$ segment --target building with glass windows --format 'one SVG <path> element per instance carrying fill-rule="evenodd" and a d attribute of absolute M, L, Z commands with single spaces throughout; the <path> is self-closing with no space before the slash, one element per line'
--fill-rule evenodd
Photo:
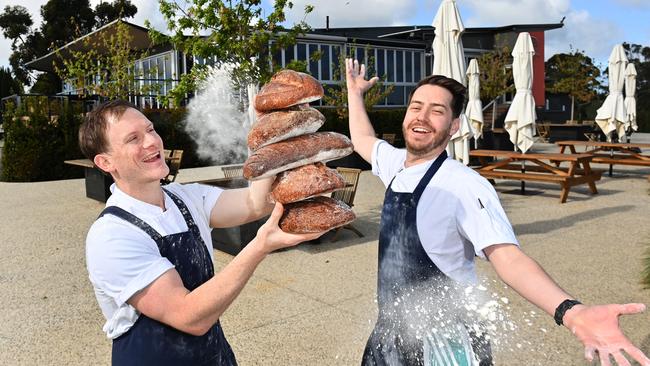
<path fill-rule="evenodd" d="M 341 82 L 340 58 L 342 54 L 356 58 L 367 65 L 371 74 L 375 74 L 384 80 L 385 84 L 394 86 L 393 92 L 376 106 L 387 108 L 405 106 L 409 94 L 419 80 L 431 73 L 433 63 L 432 46 L 434 31 L 433 26 L 393 26 L 389 27 L 335 28 L 315 29 L 297 39 L 297 43 L 272 55 L 269 67 L 284 67 L 294 60 L 306 62 L 308 72 L 319 80 L 326 88 Z M 127 22 L 132 39 L 130 47 L 134 50 L 149 49 L 148 56 L 136 61 L 133 70 L 137 76 L 138 89 L 156 90 L 147 94 L 134 94 L 130 100 L 140 107 L 158 108 L 162 106 L 157 97 L 166 95 L 178 82 L 180 75 L 186 73 L 196 64 L 211 62 L 187 55 L 170 45 L 159 45 L 153 48 L 146 28 Z M 544 32 L 563 27 L 562 23 L 544 24 L 510 25 L 501 27 L 467 28 L 462 37 L 467 62 L 503 44 L 513 46 L 519 32 L 530 32 L 535 47 L 533 92 L 538 106 L 545 105 L 544 74 Z M 26 64 L 29 69 L 54 72 L 52 64 L 56 55 L 70 56 L 70 50 L 82 50 L 84 46 L 83 38 L 96 37 L 116 31 L 117 20 L 48 54 Z M 82 92 L 73 87 L 73 83 L 65 80 L 60 95 L 74 95 Z M 90 74 L 88 78 L 98 77 Z M 320 101 L 321 106 L 327 107 Z"/>

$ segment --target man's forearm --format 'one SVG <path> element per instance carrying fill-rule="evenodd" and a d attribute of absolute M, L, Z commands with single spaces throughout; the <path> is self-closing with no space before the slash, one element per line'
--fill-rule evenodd
<path fill-rule="evenodd" d="M 349 124 L 350 132 L 353 143 L 360 138 L 369 136 L 374 137 L 375 133 L 365 109 L 363 93 L 359 92 L 354 92 L 348 91 Z"/>
<path fill-rule="evenodd" d="M 536 261 L 526 255 L 513 245 L 512 251 L 511 255 L 498 257 L 490 256 L 490 260 L 500 278 L 523 297 L 552 316 L 557 306 L 565 299 L 573 297 L 560 288 L 555 282 Z"/>
<path fill-rule="evenodd" d="M 208 331 L 237 297 L 252 275 L 259 264 L 267 254 L 260 247 L 255 238 L 229 263 L 211 279 L 193 291 L 187 294 L 186 301 L 189 308 L 194 309 L 194 313 L 189 315 L 192 329 L 195 329 L 194 334 L 202 334 Z"/>
<path fill-rule="evenodd" d="M 248 202 L 250 204 L 251 210 L 256 219 L 263 217 L 269 214 L 273 208 L 273 206 L 269 200 L 269 195 L 273 181 L 274 181 L 275 177 L 271 177 L 267 178 L 261 179 L 250 182 Z"/>

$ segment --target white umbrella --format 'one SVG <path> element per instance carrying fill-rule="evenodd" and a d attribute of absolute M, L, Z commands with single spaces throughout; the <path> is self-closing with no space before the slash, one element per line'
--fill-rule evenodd
<path fill-rule="evenodd" d="M 533 145 L 533 138 L 535 130 L 535 122 L 536 118 L 535 103 L 532 93 L 533 72 L 532 63 L 534 52 L 533 44 L 530 35 L 526 31 L 519 34 L 512 52 L 513 60 L 513 74 L 516 91 L 514 98 L 505 118 L 505 128 L 510 135 L 510 139 L 517 149 L 524 153 Z"/>
<path fill-rule="evenodd" d="M 616 131 L 620 140 L 625 134 L 625 125 L 627 118 L 622 91 L 623 93 L 626 66 L 628 61 L 622 45 L 616 45 L 612 51 L 609 58 L 609 94 L 606 98 L 603 104 L 597 111 L 596 122 L 601 129 L 610 141 L 612 132 Z"/>
<path fill-rule="evenodd" d="M 482 104 L 480 97 L 480 92 L 479 69 L 476 59 L 471 59 L 467 72 L 468 88 L 468 101 L 465 112 L 465 116 L 470 123 L 472 128 L 472 135 L 477 139 L 482 137 L 483 123 L 484 123 L 483 119 Z M 477 142 L 475 139 L 475 145 Z"/>
<path fill-rule="evenodd" d="M 432 71 L 434 75 L 443 75 L 454 79 L 465 85 L 465 72 L 466 68 L 463 47 L 461 37 L 465 29 L 454 0 L 443 0 L 432 24 L 435 28 L 435 37 L 433 42 L 434 62 Z M 460 120 L 461 124 L 458 132 L 453 135 L 447 148 L 448 152 L 451 157 L 462 161 L 466 166 L 469 162 L 469 140 L 472 136 L 472 132 L 471 127 L 463 112 L 461 113 Z"/>
<path fill-rule="evenodd" d="M 634 131 L 638 131 L 638 126 L 636 120 L 636 102 L 635 97 L 636 81 L 636 77 L 637 73 L 635 67 L 633 63 L 628 63 L 625 74 L 625 98 L 624 103 L 626 111 L 627 119 L 627 123 L 629 123 L 628 129 L 630 128 Z"/>

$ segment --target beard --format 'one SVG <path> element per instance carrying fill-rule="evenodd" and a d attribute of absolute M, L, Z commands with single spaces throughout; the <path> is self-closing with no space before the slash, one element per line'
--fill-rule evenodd
<path fill-rule="evenodd" d="M 432 142 L 433 143 L 421 146 L 417 146 L 411 143 L 409 139 L 405 139 L 405 143 L 407 151 L 411 154 L 417 156 L 422 156 L 426 155 L 430 153 L 434 150 L 442 146 L 446 145 L 452 125 L 450 124 L 444 129 L 439 131 L 432 128 L 433 140 Z M 403 136 L 407 136 L 407 128 L 403 127 Z"/>

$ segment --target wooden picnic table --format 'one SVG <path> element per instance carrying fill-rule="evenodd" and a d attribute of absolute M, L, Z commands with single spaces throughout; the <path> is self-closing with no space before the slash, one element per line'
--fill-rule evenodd
<path fill-rule="evenodd" d="M 72 160 L 67 160 L 63 162 L 66 164 L 83 167 L 84 169 L 85 181 L 86 197 L 102 202 L 105 202 L 111 194 L 110 187 L 113 182 L 111 175 L 107 174 L 96 168 L 93 162 L 88 159 L 76 159 Z"/>
<path fill-rule="evenodd" d="M 556 143 L 560 148 L 560 153 L 566 153 L 577 154 L 576 146 L 580 146 L 584 147 L 583 153 L 589 154 L 593 157 L 591 161 L 595 163 L 605 164 L 609 164 L 609 175 L 612 177 L 613 165 L 617 164 L 650 167 L 650 155 L 644 155 L 641 149 L 650 149 L 650 144 L 644 143 L 622 143 L 591 141 L 577 141 L 572 140 L 568 141 L 557 141 Z"/>
<path fill-rule="evenodd" d="M 593 156 L 587 154 L 534 153 L 524 153 L 502 150 L 479 150 L 470 150 L 470 156 L 479 157 L 480 165 L 474 169 L 487 179 L 503 179 L 523 181 L 534 181 L 552 183 L 556 183 L 561 186 L 560 203 L 566 202 L 571 187 L 587 183 L 592 194 L 598 193 L 595 182 L 601 178 L 601 172 L 592 170 L 589 164 Z M 566 163 L 569 167 L 561 167 L 554 164 Z"/>

